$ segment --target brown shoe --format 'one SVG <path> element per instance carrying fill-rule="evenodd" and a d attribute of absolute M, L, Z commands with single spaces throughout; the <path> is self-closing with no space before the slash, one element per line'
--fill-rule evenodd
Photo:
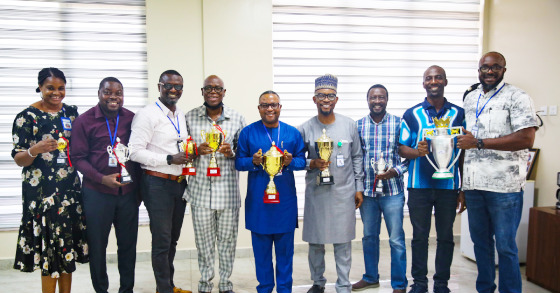
<path fill-rule="evenodd" d="M 395 289 L 394 288 L 393 293 L 406 293 L 406 289 Z"/>
<path fill-rule="evenodd" d="M 352 285 L 352 291 L 360 291 L 372 288 L 376 288 L 380 286 L 379 283 L 379 282 L 372 283 L 365 281 L 363 279 Z"/>
<path fill-rule="evenodd" d="M 192 293 L 192 291 L 188 290 L 184 290 L 178 287 L 174 287 L 173 289 L 173 293 Z"/>

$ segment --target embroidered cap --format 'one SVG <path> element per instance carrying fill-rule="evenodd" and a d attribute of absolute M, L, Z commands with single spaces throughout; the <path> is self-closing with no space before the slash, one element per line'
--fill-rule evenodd
<path fill-rule="evenodd" d="M 330 74 L 326 74 L 315 79 L 315 90 L 324 89 L 331 89 L 335 91 L 337 91 L 337 87 L 338 79 L 336 76 Z"/>

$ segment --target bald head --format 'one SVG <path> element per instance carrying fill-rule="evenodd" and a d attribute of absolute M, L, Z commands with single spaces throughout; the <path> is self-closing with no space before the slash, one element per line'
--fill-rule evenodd
<path fill-rule="evenodd" d="M 446 80 L 446 74 L 445 70 L 441 67 L 437 65 L 433 65 L 429 67 L 428 67 L 424 73 L 423 77 L 426 78 L 427 74 L 428 76 L 430 72 L 436 72 L 440 75 L 442 75 Z"/>
<path fill-rule="evenodd" d="M 505 67 L 506 65 L 506 60 L 504 56 L 500 53 L 495 51 L 491 51 L 483 55 L 479 61 L 479 67 L 483 64 L 484 60 L 488 57 L 492 57 L 495 61 L 501 64 L 501 66 Z"/>

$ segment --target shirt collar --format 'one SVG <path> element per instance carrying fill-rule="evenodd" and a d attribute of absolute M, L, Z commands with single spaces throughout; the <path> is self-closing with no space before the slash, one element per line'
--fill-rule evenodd
<path fill-rule="evenodd" d="M 388 112 L 386 112 L 382 119 L 379 123 L 376 123 L 373 119 L 370 114 L 366 115 L 369 117 L 371 123 L 376 124 L 383 124 L 387 121 L 388 117 Z"/>
<path fill-rule="evenodd" d="M 231 117 L 232 116 L 231 109 L 230 109 L 224 105 L 222 107 L 222 111 L 221 116 L 217 119 L 216 123 L 217 122 L 224 120 L 229 120 Z M 207 117 L 206 111 L 206 107 L 203 105 L 198 108 L 198 116 Z"/>
<path fill-rule="evenodd" d="M 105 118 L 105 116 L 98 103 L 94 108 L 94 117 L 97 119 L 101 118 Z M 125 116 L 125 112 L 124 112 L 122 107 L 120 107 L 118 115 L 121 116 Z"/>
<path fill-rule="evenodd" d="M 480 85 L 479 83 L 478 90 L 480 90 L 483 94 L 484 95 L 492 93 L 490 94 L 492 94 L 503 86 L 505 85 L 505 81 L 502 79 L 503 80 L 487 93 L 484 93 L 483 88 L 482 82 Z"/>
<path fill-rule="evenodd" d="M 435 112 L 435 107 L 428 102 L 426 97 L 422 103 L 422 105 L 423 109 L 428 110 L 433 109 Z M 451 104 L 444 96 L 444 104 L 442 108 L 442 110 L 445 109 L 449 109 L 451 108 Z"/>

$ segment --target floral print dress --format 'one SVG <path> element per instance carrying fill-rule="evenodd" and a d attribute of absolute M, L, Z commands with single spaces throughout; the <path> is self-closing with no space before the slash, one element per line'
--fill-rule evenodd
<path fill-rule="evenodd" d="M 22 219 L 20 226 L 14 268 L 26 272 L 31 272 L 40 268 L 43 276 L 59 277 L 61 273 L 72 273 L 76 268 L 76 261 L 81 263 L 88 262 L 88 247 L 86 242 L 85 219 L 82 209 L 81 200 L 80 180 L 74 167 L 57 165 L 56 160 L 59 154 L 59 149 L 52 152 L 39 154 L 30 166 L 24 167 L 22 171 L 22 200 L 23 204 Z M 78 115 L 76 106 L 70 106 L 63 104 L 62 110 L 57 113 L 48 113 L 31 106 L 22 111 L 16 116 L 13 126 L 13 143 L 12 158 L 20 151 L 25 151 L 40 141 L 49 138 L 58 138 L 61 131 L 66 139 L 70 139 L 71 130 L 63 130 L 61 118 L 66 117 L 73 121 Z"/>

